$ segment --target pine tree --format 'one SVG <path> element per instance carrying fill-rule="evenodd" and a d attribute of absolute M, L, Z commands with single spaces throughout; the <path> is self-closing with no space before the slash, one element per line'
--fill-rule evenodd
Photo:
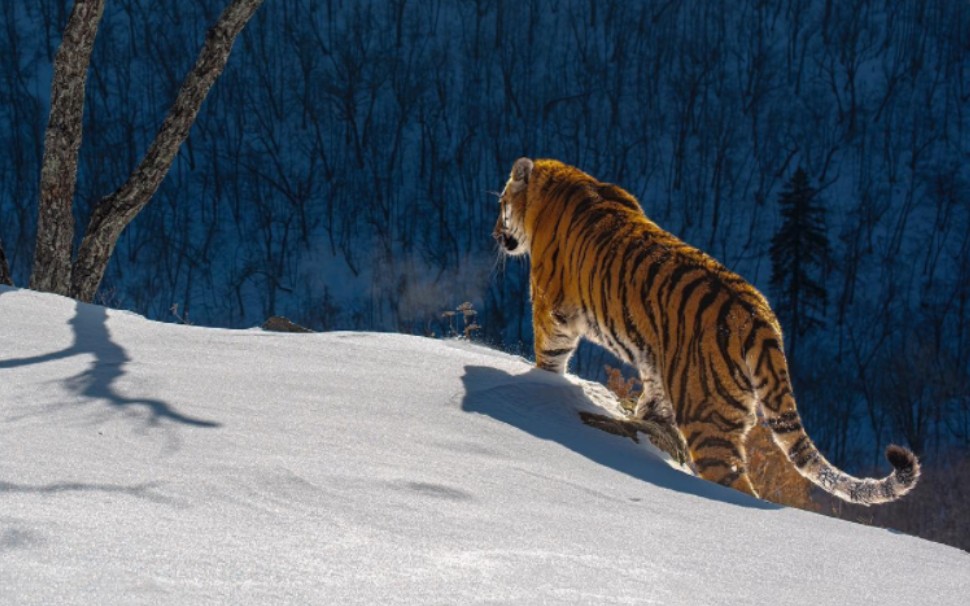
<path fill-rule="evenodd" d="M 789 353 L 794 352 L 798 339 L 815 329 L 823 325 L 827 298 L 827 293 L 823 280 L 826 263 L 830 256 L 830 248 L 825 225 L 825 211 L 818 196 L 819 191 L 811 186 L 806 172 L 799 166 L 779 197 L 782 219 L 782 226 L 772 239 L 770 251 L 772 262 L 772 275 L 770 285 L 775 299 L 774 308 L 788 336 L 787 341 Z"/>

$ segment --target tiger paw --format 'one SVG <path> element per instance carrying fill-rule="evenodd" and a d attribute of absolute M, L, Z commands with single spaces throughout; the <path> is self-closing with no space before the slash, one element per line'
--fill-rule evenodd
<path fill-rule="evenodd" d="M 620 412 L 628 417 L 634 417 L 637 411 L 638 399 L 627 397 L 625 398 L 619 398 L 617 400 Z"/>
<path fill-rule="evenodd" d="M 649 420 L 634 421 L 638 431 L 646 434 L 653 445 L 670 456 L 676 462 L 680 465 L 685 465 L 689 463 L 690 457 L 686 441 L 681 433 L 674 424 Z"/>

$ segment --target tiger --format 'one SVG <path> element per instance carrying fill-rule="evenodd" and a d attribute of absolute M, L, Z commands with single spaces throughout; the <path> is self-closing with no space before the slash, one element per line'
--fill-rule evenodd
<path fill-rule="evenodd" d="M 798 472 L 818 487 L 847 502 L 868 505 L 895 501 L 913 489 L 920 475 L 919 460 L 909 448 L 891 444 L 884 452 L 894 471 L 880 479 L 854 477 L 835 467 L 821 454 L 805 430 L 796 407 L 780 325 L 767 300 L 755 287 L 702 251 L 687 244 L 649 219 L 636 199 L 621 187 L 600 181 L 578 169 L 555 160 L 521 158 L 516 161 L 499 199 L 500 212 L 492 235 L 505 256 L 528 256 L 536 367 L 563 375 L 581 337 L 604 347 L 637 370 L 643 386 L 630 419 L 662 419 L 682 436 L 694 468 L 701 478 L 759 497 L 747 470 L 746 436 L 761 416 L 778 445 Z"/>

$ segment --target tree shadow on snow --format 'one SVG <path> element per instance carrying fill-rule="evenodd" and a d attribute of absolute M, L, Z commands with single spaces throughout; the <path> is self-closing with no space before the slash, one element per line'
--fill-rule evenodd
<path fill-rule="evenodd" d="M 757 499 L 733 490 L 684 473 L 673 468 L 649 451 L 632 442 L 582 424 L 577 412 L 584 410 L 604 412 L 590 400 L 581 387 L 560 376 L 537 368 L 520 375 L 512 375 L 497 368 L 467 365 L 462 380 L 466 389 L 461 410 L 487 415 L 541 439 L 558 443 L 594 462 L 663 488 L 741 506 L 762 509 L 782 509 L 778 505 Z"/>
<path fill-rule="evenodd" d="M 103 401 L 120 412 L 137 407 L 144 408 L 148 414 L 147 425 L 152 426 L 168 421 L 190 426 L 205 428 L 220 427 L 219 423 L 189 416 L 181 413 L 168 403 L 154 398 L 133 398 L 123 395 L 117 390 L 116 381 L 125 374 L 124 366 L 131 360 L 125 349 L 112 340 L 107 327 L 107 310 L 103 307 L 76 302 L 76 315 L 68 322 L 74 333 L 74 342 L 71 346 L 56 352 L 25 358 L 0 360 L 0 369 L 39 364 L 86 354 L 93 355 L 94 359 L 86 371 L 64 380 L 64 384 L 73 391 L 86 398 Z"/>
<path fill-rule="evenodd" d="M 75 493 L 98 492 L 108 494 L 117 494 L 161 504 L 182 505 L 182 501 L 165 495 L 159 492 L 160 482 L 152 482 L 130 485 L 126 485 L 102 483 L 58 482 L 41 485 L 31 485 L 0 481 L 0 494 L 7 493 L 19 493 L 41 495 L 55 495 L 65 493 Z"/>

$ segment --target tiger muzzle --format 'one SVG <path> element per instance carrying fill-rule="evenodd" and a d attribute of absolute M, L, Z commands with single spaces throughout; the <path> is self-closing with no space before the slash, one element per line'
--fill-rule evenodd
<path fill-rule="evenodd" d="M 513 252 L 518 248 L 519 244 L 518 240 L 514 237 L 503 232 L 495 232 L 494 237 L 507 252 Z"/>

